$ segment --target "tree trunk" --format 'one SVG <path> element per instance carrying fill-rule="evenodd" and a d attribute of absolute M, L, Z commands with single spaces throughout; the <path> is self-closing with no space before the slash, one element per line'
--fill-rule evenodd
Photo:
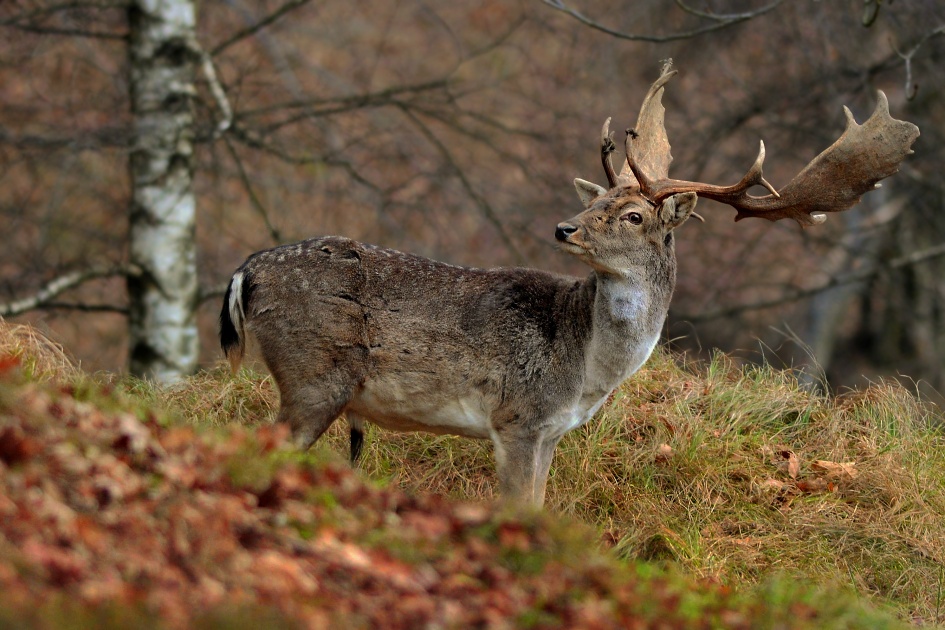
<path fill-rule="evenodd" d="M 130 158 L 132 193 L 129 230 L 130 261 L 144 272 L 128 281 L 130 306 L 129 329 L 130 370 L 133 374 L 162 382 L 171 382 L 195 371 L 198 354 L 196 315 L 198 288 L 196 261 L 193 145 L 194 125 L 192 102 L 195 92 L 194 80 L 199 57 L 191 43 L 195 42 L 196 13 L 194 0 L 133 0 L 129 9 L 130 45 L 130 97 L 136 139 Z"/>
<path fill-rule="evenodd" d="M 860 210 L 841 215 L 844 227 L 844 236 L 819 262 L 821 270 L 828 276 L 836 278 L 852 272 L 857 268 L 878 268 L 881 264 L 888 230 L 881 229 L 885 225 L 889 225 L 902 210 L 904 203 L 903 199 L 890 199 L 888 188 L 880 188 L 863 197 Z M 872 288 L 869 280 L 846 284 L 819 293 L 811 299 L 807 311 L 808 322 L 806 336 L 814 365 L 807 378 L 819 382 L 831 373 L 832 363 L 838 357 L 836 351 L 842 328 L 846 325 L 852 303 Z M 870 322 L 863 322 L 860 326 L 867 328 Z"/>
<path fill-rule="evenodd" d="M 850 305 L 862 293 L 867 281 L 842 285 L 817 294 L 810 300 L 807 310 L 807 337 L 812 364 L 804 377 L 820 384 L 829 373 L 834 359 L 840 329 L 847 316 Z M 844 214 L 839 217 L 844 226 L 843 238 L 818 262 L 822 272 L 831 277 L 839 277 L 852 271 L 857 261 L 867 260 L 866 265 L 876 265 L 875 255 L 878 251 L 877 239 L 872 231 L 865 229 L 865 224 L 869 222 L 868 217 L 864 218 L 861 212 Z M 864 199 L 863 206 L 874 205 L 875 197 L 883 191 L 874 191 L 870 197 Z"/>

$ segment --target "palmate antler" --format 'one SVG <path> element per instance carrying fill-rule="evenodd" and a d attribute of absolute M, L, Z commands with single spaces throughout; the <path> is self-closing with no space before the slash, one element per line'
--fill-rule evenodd
<path fill-rule="evenodd" d="M 642 103 L 636 126 L 632 129 L 637 139 L 635 144 L 636 152 L 637 168 L 643 170 L 650 179 L 666 178 L 672 157 L 664 123 L 664 109 L 661 102 L 663 87 L 678 72 L 672 69 L 672 60 L 667 60 L 664 64 L 660 76 L 650 88 Z M 630 186 L 639 188 L 640 185 L 626 162 L 618 176 L 615 172 L 610 156 L 616 149 L 609 130 L 610 117 L 604 123 L 601 134 L 601 156 L 610 189 L 617 186 Z"/>
<path fill-rule="evenodd" d="M 878 186 L 878 181 L 897 172 L 902 159 L 913 152 L 910 147 L 919 135 L 919 129 L 911 123 L 894 119 L 889 115 L 888 102 L 883 92 L 879 91 L 876 109 L 863 125 L 858 124 L 848 108 L 844 108 L 847 119 L 846 129 L 838 140 L 814 159 L 786 186 L 779 191 L 764 179 L 762 167 L 765 155 L 763 141 L 755 162 L 739 183 L 730 187 L 668 178 L 668 166 L 672 159 L 663 123 L 664 110 L 661 103 L 662 87 L 676 72 L 664 67 L 663 73 L 651 88 L 644 101 L 636 128 L 628 131 L 626 142 L 627 161 L 618 179 L 622 185 L 638 186 L 641 193 L 655 204 L 676 193 L 689 192 L 729 205 L 738 210 L 736 221 L 749 217 L 757 217 L 775 221 L 786 218 L 793 219 L 803 226 L 821 223 L 827 218 L 825 213 L 843 211 L 858 203 L 862 195 Z M 760 197 L 749 195 L 747 190 L 756 185 L 763 185 L 772 194 Z"/>

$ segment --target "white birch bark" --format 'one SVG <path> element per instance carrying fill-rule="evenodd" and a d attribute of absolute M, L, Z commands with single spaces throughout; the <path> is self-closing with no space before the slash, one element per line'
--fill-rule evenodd
<path fill-rule="evenodd" d="M 190 43 L 195 41 L 196 13 L 194 0 L 133 0 L 129 8 L 130 44 L 130 89 L 136 141 L 130 158 L 132 194 L 130 213 L 130 262 L 142 270 L 141 276 L 129 278 L 129 334 L 130 370 L 134 374 L 161 382 L 172 382 L 195 371 L 199 349 L 196 322 L 198 287 L 196 263 L 192 101 L 195 94 L 195 74 L 200 58 Z"/>

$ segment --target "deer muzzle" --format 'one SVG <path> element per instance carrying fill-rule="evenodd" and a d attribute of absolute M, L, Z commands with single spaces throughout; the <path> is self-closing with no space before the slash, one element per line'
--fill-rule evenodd
<path fill-rule="evenodd" d="M 557 225 L 555 233 L 555 238 L 560 242 L 567 242 L 569 237 L 579 229 L 567 222 L 562 222 Z"/>

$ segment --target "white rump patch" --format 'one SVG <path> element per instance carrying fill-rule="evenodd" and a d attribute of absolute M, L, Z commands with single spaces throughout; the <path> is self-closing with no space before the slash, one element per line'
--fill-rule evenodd
<path fill-rule="evenodd" d="M 244 276 L 242 271 L 237 271 L 233 276 L 231 280 L 228 307 L 230 317 L 241 339 L 243 335 L 245 315 L 243 310 L 242 287 Z"/>

